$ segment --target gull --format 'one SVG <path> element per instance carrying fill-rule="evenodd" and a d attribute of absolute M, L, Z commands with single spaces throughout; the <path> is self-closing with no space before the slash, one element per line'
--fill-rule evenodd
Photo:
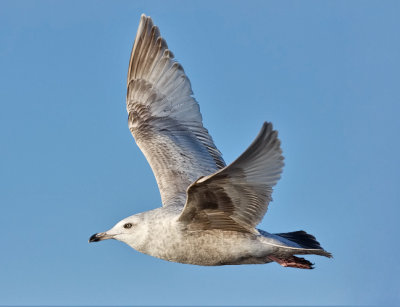
<path fill-rule="evenodd" d="M 331 257 L 330 253 L 324 250 L 314 236 L 302 231 L 273 234 L 256 228 L 266 213 L 273 189 L 281 175 L 284 164 L 278 136 L 271 123 L 265 122 L 256 138 L 243 154 L 227 166 L 207 130 L 203 125 L 199 106 L 193 95 L 190 82 L 182 67 L 175 59 L 151 18 L 142 14 L 131 54 L 128 71 L 126 100 L 129 128 L 136 142 L 152 168 L 161 194 L 162 207 L 130 216 L 120 221 L 108 231 L 94 234 L 90 237 L 89 242 L 115 239 L 123 242 L 140 252 L 172 262 L 206 266 L 277 263 L 285 267 L 312 269 L 313 263 L 296 255 L 310 254 Z"/>

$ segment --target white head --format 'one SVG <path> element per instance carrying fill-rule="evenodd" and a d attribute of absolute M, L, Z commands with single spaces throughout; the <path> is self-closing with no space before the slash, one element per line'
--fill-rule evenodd
<path fill-rule="evenodd" d="M 97 233 L 93 235 L 89 238 L 89 242 L 96 242 L 108 239 L 113 239 L 121 241 L 129 245 L 133 248 L 140 251 L 146 242 L 147 234 L 147 229 L 143 214 L 137 214 L 128 217 L 120 221 L 113 227 L 109 230 L 105 232 Z"/>

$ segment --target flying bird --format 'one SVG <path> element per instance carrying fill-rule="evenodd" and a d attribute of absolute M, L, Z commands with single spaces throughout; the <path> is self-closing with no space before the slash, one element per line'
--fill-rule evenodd
<path fill-rule="evenodd" d="M 136 142 L 152 168 L 161 194 L 162 207 L 130 216 L 122 220 L 109 230 L 92 235 L 88 242 L 95 242 L 107 239 L 115 239 L 123 242 L 140 252 L 166 260 L 181 263 L 208 266 L 250 264 L 259 264 L 275 262 L 285 267 L 310 269 L 314 266 L 310 261 L 294 255 L 314 254 L 331 258 L 331 253 L 324 250 L 314 236 L 302 231 L 272 234 L 257 228 L 267 210 L 273 189 L 281 175 L 284 164 L 278 136 L 271 123 L 265 122 L 256 138 L 243 154 L 227 166 L 207 130 L 203 125 L 198 103 L 194 98 L 189 79 L 160 34 L 159 28 L 153 24 L 152 19 L 142 14 L 131 54 L 128 71 L 126 104 L 128 115 L 129 128 Z"/>

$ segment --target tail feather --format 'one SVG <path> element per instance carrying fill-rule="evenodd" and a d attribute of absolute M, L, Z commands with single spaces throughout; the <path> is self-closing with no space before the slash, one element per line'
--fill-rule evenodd
<path fill-rule="evenodd" d="M 274 234 L 298 244 L 299 245 L 306 250 L 298 254 L 316 254 L 324 256 L 331 258 L 333 256 L 328 252 L 327 252 L 322 248 L 320 244 L 313 235 L 306 233 L 306 232 L 301 230 L 301 231 L 290 232 L 286 233 L 280 233 Z M 306 251 L 307 249 L 313 250 L 315 251 Z M 319 250 L 316 253 L 315 250 Z"/>

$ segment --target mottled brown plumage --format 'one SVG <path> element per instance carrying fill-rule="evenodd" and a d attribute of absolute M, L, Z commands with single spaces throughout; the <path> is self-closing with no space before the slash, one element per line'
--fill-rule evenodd
<path fill-rule="evenodd" d="M 113 238 L 126 243 L 138 251 L 170 261 L 201 265 L 253 264 L 268 263 L 274 261 L 284 266 L 308 269 L 313 268 L 309 261 L 293 255 L 312 254 L 331 257 L 319 244 L 315 237 L 303 231 L 278 234 L 271 234 L 256 227 L 266 213 L 273 189 L 280 177 L 284 164 L 277 131 L 273 131 L 272 123 L 265 123 L 256 139 L 239 158 L 227 166 L 208 132 L 203 125 L 198 103 L 193 97 L 190 82 L 181 65 L 177 62 L 150 17 L 142 15 L 130 59 L 127 84 L 127 106 L 129 129 L 153 170 L 160 191 L 163 207 L 137 214 L 124 219 L 107 232 L 95 234 L 90 238 L 90 242 Z"/>

